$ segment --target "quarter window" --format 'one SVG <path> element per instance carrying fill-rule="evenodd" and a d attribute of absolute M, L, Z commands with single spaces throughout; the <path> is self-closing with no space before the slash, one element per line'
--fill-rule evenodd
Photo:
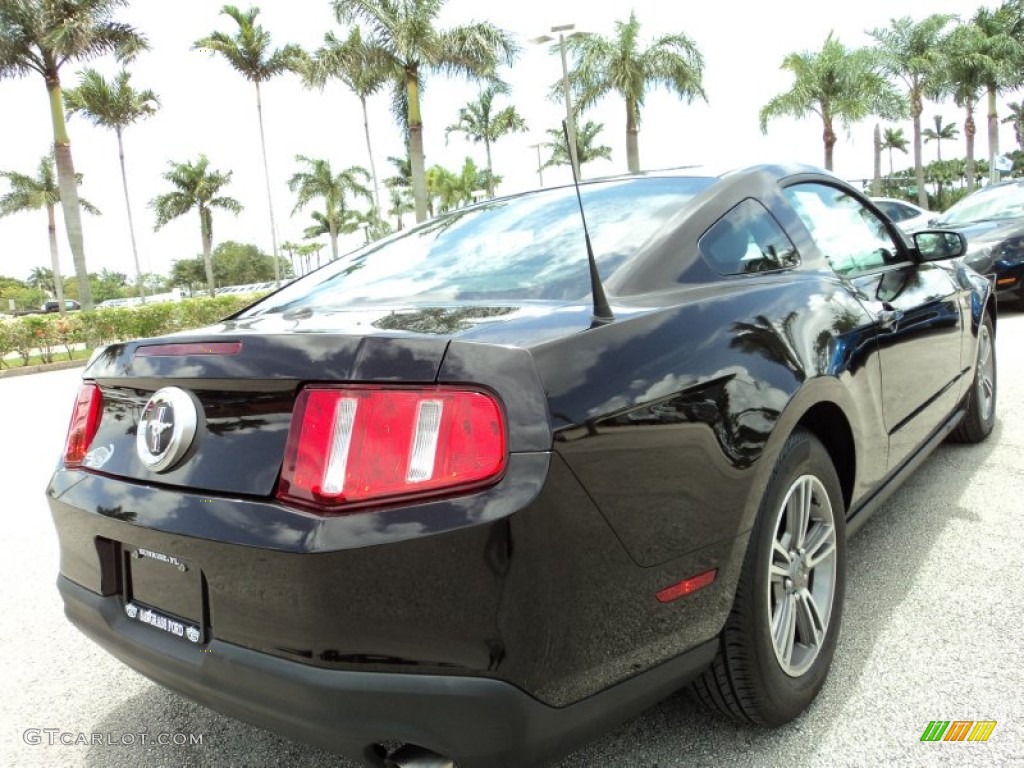
<path fill-rule="evenodd" d="M 823 184 L 809 183 L 795 185 L 784 190 L 785 195 L 810 232 L 815 242 L 837 274 L 847 276 L 875 270 L 902 260 L 900 249 L 893 240 L 883 219 L 842 189 Z"/>
<path fill-rule="evenodd" d="M 771 214 L 759 202 L 748 198 L 730 210 L 703 235 L 699 242 L 699 250 L 708 263 L 719 273 L 725 275 L 735 275 L 777 270 L 795 266 L 799 263 L 799 257 L 795 247 Z"/>

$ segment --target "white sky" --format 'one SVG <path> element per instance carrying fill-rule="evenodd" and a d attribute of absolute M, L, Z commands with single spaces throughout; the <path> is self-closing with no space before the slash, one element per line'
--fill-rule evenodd
<path fill-rule="evenodd" d="M 969 0 L 860 0 L 848 3 L 811 0 L 710 2 L 634 0 L 645 41 L 660 33 L 685 32 L 705 54 L 707 103 L 686 104 L 663 91 L 650 93 L 641 119 L 640 150 L 644 169 L 702 163 L 725 168 L 773 160 L 823 164 L 820 120 L 770 122 L 766 137 L 758 129 L 757 112 L 772 96 L 789 89 L 792 79 L 778 67 L 789 52 L 819 49 L 831 29 L 848 48 L 870 43 L 864 30 L 887 25 L 890 18 L 945 11 L 969 18 L 982 3 Z M 157 115 L 126 130 L 126 148 L 130 190 L 143 271 L 167 273 L 173 261 L 200 253 L 198 216 L 184 216 L 155 233 L 148 201 L 170 189 L 162 177 L 170 160 L 184 162 L 206 152 L 214 169 L 235 172 L 227 193 L 246 206 L 237 218 L 219 210 L 214 217 L 214 243 L 229 239 L 255 243 L 270 253 L 270 234 L 259 147 L 254 88 L 218 57 L 191 49 L 192 42 L 216 29 L 234 34 L 234 21 L 218 13 L 222 3 L 211 0 L 181 0 L 169 4 L 142 0 L 118 14 L 146 34 L 152 49 L 130 65 L 135 89 L 152 88 L 163 102 Z M 502 74 L 512 87 L 510 100 L 525 118 L 530 132 L 505 138 L 493 147 L 495 172 L 504 177 L 500 194 L 537 187 L 535 142 L 548 140 L 543 130 L 559 125 L 565 106 L 547 100 L 548 87 L 562 75 L 559 58 L 527 41 L 556 24 L 575 23 L 579 29 L 610 35 L 616 20 L 628 18 L 630 5 L 566 0 L 494 2 L 450 0 L 441 19 L 445 25 L 487 20 L 515 34 L 525 50 L 513 69 Z M 264 86 L 264 113 L 278 240 L 300 241 L 316 203 L 293 215 L 294 198 L 285 182 L 296 169 L 295 154 L 327 158 L 335 169 L 368 164 L 358 100 L 336 81 L 322 93 L 304 90 L 295 76 L 286 74 Z M 84 214 L 86 259 L 91 272 L 106 268 L 133 274 L 114 132 L 94 127 L 80 116 L 68 120 L 76 171 L 85 174 L 81 193 L 104 212 L 100 218 Z M 32 173 L 53 142 L 43 79 L 35 74 L 20 80 L 0 80 L 0 169 Z M 484 168 L 484 147 L 470 144 L 454 133 L 446 146 L 444 128 L 455 121 L 458 108 L 478 95 L 478 85 L 436 76 L 429 81 L 422 102 L 427 163 L 458 169 L 468 154 Z M 272 34 L 275 47 L 291 42 L 313 50 L 327 31 L 345 32 L 334 20 L 327 0 L 260 0 L 260 21 Z M 0 218 L 0 273 L 24 279 L 34 266 L 49 266 L 45 211 Z M 613 148 L 613 162 L 599 161 L 583 168 L 588 178 L 626 171 L 624 104 L 612 95 L 583 117 L 604 123 L 601 141 Z M 388 95 L 381 94 L 370 101 L 370 122 L 378 173 L 382 179 L 394 173 L 386 157 L 405 155 L 400 134 L 390 115 Z M 835 149 L 835 172 L 848 179 L 871 177 L 871 121 L 840 137 Z M 963 113 L 952 104 L 927 105 L 923 120 L 927 127 L 936 111 L 962 127 Z M 976 157 L 988 156 L 983 107 L 979 109 Z M 62 273 L 74 274 L 70 253 L 59 221 Z M 544 170 L 546 185 L 571 181 L 567 167 Z M 1016 147 L 1011 126 L 1001 125 L 1001 150 Z M 77 86 L 79 66 L 62 70 L 64 87 Z M 110 77 L 117 69 L 113 61 L 101 59 L 91 64 Z M 943 148 L 946 157 L 964 154 L 963 142 Z M 895 169 L 911 165 L 911 156 L 895 153 Z M 342 251 L 358 246 L 361 235 L 342 240 Z M 925 162 L 935 159 L 935 144 L 924 145 Z"/>

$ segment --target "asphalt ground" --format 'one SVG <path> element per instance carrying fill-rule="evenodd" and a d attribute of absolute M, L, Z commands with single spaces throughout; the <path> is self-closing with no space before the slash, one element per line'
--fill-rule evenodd
<path fill-rule="evenodd" d="M 602 766 L 787 766 L 1024 766 L 1024 340 L 1024 314 L 1007 310 L 1000 318 L 997 339 L 999 374 L 998 421 L 992 438 L 980 446 L 943 445 L 850 543 L 847 595 L 841 636 L 830 678 L 811 709 L 791 724 L 772 731 L 740 726 L 703 711 L 679 693 L 568 757 L 559 768 Z M 0 553 L 0 766 L 350 766 L 334 755 L 221 716 L 149 682 L 100 650 L 66 622 L 54 583 L 58 569 L 57 542 L 42 492 L 62 444 L 80 370 L 68 370 L 0 380 L 0 470 L 4 488 Z M 988 742 L 922 743 L 919 738 L 931 720 L 995 720 Z"/>

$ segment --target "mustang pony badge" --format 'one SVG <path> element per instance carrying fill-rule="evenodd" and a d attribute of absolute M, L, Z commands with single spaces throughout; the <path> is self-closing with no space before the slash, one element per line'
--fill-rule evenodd
<path fill-rule="evenodd" d="M 167 387 L 159 390 L 150 398 L 143 410 L 136 434 L 136 449 L 141 462 L 154 472 L 161 472 L 171 469 L 185 456 L 192 444 L 196 434 L 198 421 L 198 407 L 194 398 L 185 390 L 175 387 Z"/>

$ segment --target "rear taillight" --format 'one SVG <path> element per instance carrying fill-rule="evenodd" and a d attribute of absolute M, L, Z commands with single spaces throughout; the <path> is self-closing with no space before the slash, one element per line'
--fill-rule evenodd
<path fill-rule="evenodd" d="M 64 454 L 64 465 L 72 468 L 81 466 L 99 425 L 102 411 L 102 397 L 99 387 L 94 383 L 86 382 L 81 385 L 77 396 L 68 431 Z"/>
<path fill-rule="evenodd" d="M 481 486 L 497 479 L 504 471 L 507 454 L 506 431 L 502 409 L 494 396 L 481 392 L 441 387 L 415 388 L 352 387 L 336 388 L 309 387 L 300 392 L 295 406 L 278 493 L 279 498 L 334 509 L 424 494 L 435 494 Z"/>

